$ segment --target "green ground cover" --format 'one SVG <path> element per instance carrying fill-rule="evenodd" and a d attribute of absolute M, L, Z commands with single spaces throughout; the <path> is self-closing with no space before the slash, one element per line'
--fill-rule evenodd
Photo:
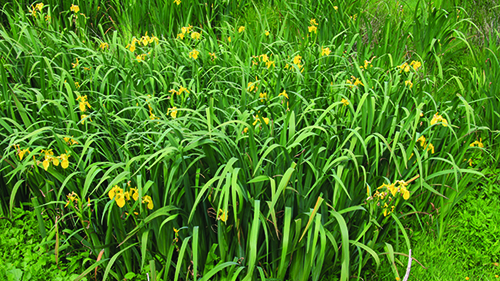
<path fill-rule="evenodd" d="M 68 259 L 75 262 L 58 266 L 55 261 L 54 257 L 47 253 L 49 249 L 45 248 L 38 229 L 38 223 L 35 213 L 26 206 L 26 211 L 20 208 L 15 208 L 10 219 L 4 217 L 0 221 L 0 249 L 2 262 L 0 265 L 0 279 L 9 281 L 48 280 L 67 281 L 76 279 L 78 276 L 84 261 L 84 256 L 80 256 L 73 253 L 67 253 L 71 255 Z M 87 280 L 86 278 L 81 280 Z"/>
<path fill-rule="evenodd" d="M 34 245 L 30 251 L 45 251 L 48 257 L 65 257 L 57 262 L 80 274 L 78 278 L 152 280 L 366 280 L 403 280 L 409 248 L 429 269 L 423 272 L 414 261 L 412 279 L 494 278 L 499 249 L 496 237 L 498 221 L 491 212 L 498 204 L 498 175 L 500 155 L 500 85 L 498 6 L 494 0 L 485 4 L 415 1 L 396 3 L 349 1 L 122 1 L 84 1 L 71 3 L 50 0 L 43 3 L 20 1 L 2 5 L 0 39 L 1 64 L 0 123 L 0 204 L 2 215 L 11 219 L 28 210 L 36 219 L 43 250 Z M 15 207 L 28 202 L 32 206 L 20 212 Z M 451 258 L 435 265 L 430 261 L 447 257 Z M 19 273 L 19 263 L 8 269 Z"/>

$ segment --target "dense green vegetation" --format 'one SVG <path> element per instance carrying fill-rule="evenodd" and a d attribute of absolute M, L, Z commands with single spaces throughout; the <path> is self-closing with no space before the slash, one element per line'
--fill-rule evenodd
<path fill-rule="evenodd" d="M 73 253 L 68 258 L 62 257 L 69 262 L 65 264 L 56 264 L 54 257 L 46 254 L 47 248 L 41 239 L 37 228 L 38 224 L 35 213 L 31 210 L 24 210 L 20 208 L 14 208 L 11 219 L 3 218 L 0 221 L 0 249 L 2 262 L 0 265 L 0 276 L 1 280 L 15 281 L 24 280 L 48 280 L 67 281 L 76 279 L 85 259 L 85 253 L 88 257 L 88 252 L 83 252 L 81 256 Z M 81 280 L 87 280 L 86 278 Z"/>
<path fill-rule="evenodd" d="M 206 1 L 51 1 L 6 3 L 2 8 L 0 87 L 1 209 L 4 217 L 15 218 L 14 207 L 29 201 L 37 220 L 43 248 L 55 257 L 68 253 L 86 261 L 77 266 L 80 278 L 154 280 L 293 280 L 404 279 L 408 251 L 413 248 L 415 258 L 434 241 L 447 244 L 456 235 L 471 245 L 488 245 L 488 254 L 465 247 L 473 261 L 460 267 L 467 269 L 497 262 L 500 248 L 488 233 L 485 221 L 498 226 L 490 207 L 479 208 L 476 204 L 495 205 L 498 201 L 472 200 L 478 196 L 493 196 L 498 188 L 500 125 L 500 93 L 499 30 L 494 7 L 447 2 L 369 3 L 358 1 Z M 494 269 L 481 276 L 493 279 Z"/>

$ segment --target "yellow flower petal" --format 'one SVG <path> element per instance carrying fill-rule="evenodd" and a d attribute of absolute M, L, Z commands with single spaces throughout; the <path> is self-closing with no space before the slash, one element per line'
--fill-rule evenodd
<path fill-rule="evenodd" d="M 132 198 L 135 200 L 133 201 L 137 201 L 139 197 L 139 194 L 137 188 L 132 188 L 131 187 L 130 192 L 132 192 Z"/>
<path fill-rule="evenodd" d="M 410 196 L 410 192 L 409 191 L 405 189 L 403 193 L 403 196 L 404 200 L 408 200 Z"/>
<path fill-rule="evenodd" d="M 109 191 L 108 195 L 111 200 L 115 197 L 116 193 L 119 192 L 120 188 L 116 185 Z"/>
<path fill-rule="evenodd" d="M 19 154 L 20 159 L 21 161 L 24 156 L 26 152 L 30 153 L 29 149 L 23 149 L 25 150 L 21 150 L 19 153 Z"/>
<path fill-rule="evenodd" d="M 125 198 L 123 193 L 117 193 L 115 196 L 115 200 L 117 205 L 121 208 L 125 205 Z"/>
<path fill-rule="evenodd" d="M 44 169 L 47 171 L 50 164 L 49 160 L 47 157 L 42 163 Z"/>

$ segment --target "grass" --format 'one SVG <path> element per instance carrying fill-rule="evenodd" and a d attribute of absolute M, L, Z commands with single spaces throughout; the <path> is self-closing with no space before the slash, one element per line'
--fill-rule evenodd
<path fill-rule="evenodd" d="M 472 280 L 496 280 L 500 274 L 498 263 L 500 259 L 500 253 L 497 240 L 500 223 L 499 219 L 494 215 L 499 203 L 498 197 L 500 185 L 497 178 L 492 180 L 487 186 L 480 185 L 468 194 L 466 199 L 454 209 L 447 224 L 447 230 L 442 240 L 438 242 L 436 231 L 432 222 L 435 218 L 437 211 L 421 221 L 425 226 L 423 230 L 417 225 L 409 225 L 410 234 L 414 247 L 411 254 L 423 265 L 413 264 L 410 276 L 411 280 L 462 280 L 468 277 Z M 408 261 L 406 257 L 398 257 L 398 270 L 404 270 Z M 382 280 L 388 278 L 393 273 L 389 270 L 377 273 L 377 279 Z"/>
<path fill-rule="evenodd" d="M 27 205 L 25 211 L 22 207 L 14 209 L 12 218 L 2 218 L 0 221 L 0 249 L 2 253 L 1 257 L 3 262 L 0 266 L 0 279 L 16 281 L 21 280 L 73 280 L 78 277 L 77 273 L 81 268 L 84 263 L 85 253 L 76 254 L 73 251 L 68 258 L 64 258 L 67 262 L 56 264 L 53 253 L 48 254 L 53 251 L 44 246 L 44 242 L 41 238 L 38 227 L 37 217 L 31 208 Z"/>
<path fill-rule="evenodd" d="M 495 32 L 482 46 L 469 39 L 473 19 L 456 17 L 459 10 L 420 4 L 412 13 L 388 6 L 389 16 L 379 16 L 372 6 L 356 1 L 326 2 L 249 2 L 149 1 L 143 5 L 135 1 L 64 3 L 49 1 L 40 6 L 12 2 L 2 7 L 0 123 L 2 157 L 0 163 L 1 210 L 4 216 L 14 217 L 13 208 L 30 198 L 45 247 L 53 249 L 55 257 L 71 251 L 87 255 L 79 278 L 95 276 L 100 279 L 207 280 L 315 280 L 383 277 L 402 278 L 401 271 L 384 271 L 414 244 L 407 226 L 418 226 L 420 231 L 431 231 L 437 241 L 447 241 L 456 211 L 477 185 L 484 185 L 498 165 L 499 117 L 496 79 L 500 70 Z M 434 214 L 430 222 L 425 214 Z"/>

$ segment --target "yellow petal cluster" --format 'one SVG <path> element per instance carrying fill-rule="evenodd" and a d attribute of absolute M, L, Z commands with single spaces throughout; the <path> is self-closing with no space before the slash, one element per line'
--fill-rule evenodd
<path fill-rule="evenodd" d="M 420 142 L 420 144 L 423 148 L 425 145 L 426 139 L 422 134 L 417 140 L 417 142 Z"/>
<path fill-rule="evenodd" d="M 296 55 L 293 59 L 293 63 L 297 65 L 300 65 L 301 63 L 302 57 L 300 55 Z"/>
<path fill-rule="evenodd" d="M 144 61 L 146 58 L 148 54 L 141 54 L 136 56 L 136 61 L 139 62 Z"/>
<path fill-rule="evenodd" d="M 92 122 L 92 120 L 89 116 L 90 115 L 82 114 L 81 117 L 81 121 L 83 126 L 84 124 L 84 123 L 88 116 L 88 118 L 89 122 Z"/>
<path fill-rule="evenodd" d="M 99 48 L 103 49 L 101 50 L 109 49 L 109 44 L 105 42 L 101 42 Z"/>
<path fill-rule="evenodd" d="M 16 148 L 17 149 L 17 153 L 20 159 L 21 161 L 26 153 L 30 154 L 30 152 L 28 148 L 21 150 L 19 145 L 13 145 L 15 149 Z"/>
<path fill-rule="evenodd" d="M 476 146 L 482 148 L 484 148 L 484 143 L 483 145 L 482 140 L 481 138 L 478 142 L 477 140 L 470 144 L 470 147 L 474 147 Z"/>
<path fill-rule="evenodd" d="M 72 4 L 70 8 L 70 12 L 71 11 L 75 13 L 78 13 L 80 10 L 79 6 Z"/>
<path fill-rule="evenodd" d="M 322 46 L 321 51 L 321 56 L 328 56 L 331 52 L 331 50 L 327 47 L 328 48 L 323 48 Z"/>
<path fill-rule="evenodd" d="M 392 213 L 398 203 L 397 196 L 401 196 L 404 200 L 408 200 L 410 196 L 410 192 L 408 188 L 409 183 L 415 179 L 413 179 L 407 182 L 401 180 L 397 180 L 393 183 L 389 184 L 384 183 L 380 186 L 377 189 L 373 196 L 368 197 L 367 201 L 376 200 L 378 206 L 384 209 L 383 211 L 384 217 Z M 368 192 L 369 194 L 369 187 Z"/>
<path fill-rule="evenodd" d="M 421 147 L 422 147 L 428 151 L 432 151 L 431 152 L 433 155 L 435 152 L 435 148 L 433 144 L 431 143 L 427 144 L 426 142 L 426 138 L 422 135 L 417 139 L 417 142 L 419 142 Z M 411 160 L 411 157 L 410 158 Z"/>
<path fill-rule="evenodd" d="M 85 112 L 87 106 L 90 110 L 91 107 L 87 100 L 87 95 L 83 96 L 78 96 L 76 100 L 79 101 L 79 107 L 80 111 Z"/>
<path fill-rule="evenodd" d="M 278 95 L 279 96 L 283 96 L 287 99 L 289 99 L 288 94 L 287 95 L 286 90 L 283 91 L 283 92 Z"/>
<path fill-rule="evenodd" d="M 173 108 L 168 108 L 167 115 L 169 115 L 170 114 L 173 119 L 174 117 L 174 120 L 177 116 L 177 111 L 178 113 L 177 107 L 171 107 Z"/>
<path fill-rule="evenodd" d="M 199 40 L 201 38 L 201 34 L 197 32 L 192 32 L 191 34 L 191 38 L 195 40 Z"/>
<path fill-rule="evenodd" d="M 32 5 L 31 4 L 31 8 L 30 12 L 32 15 L 32 16 L 36 17 L 37 10 L 41 12 L 43 8 L 44 4 L 43 3 L 39 3 L 34 6 Z"/>
<path fill-rule="evenodd" d="M 168 91 L 174 95 L 181 95 L 183 92 L 190 93 L 188 89 L 186 87 L 180 86 L 179 90 L 171 89 L 172 90 Z"/>
<path fill-rule="evenodd" d="M 250 92 L 255 91 L 255 92 L 257 91 L 257 87 L 259 83 L 259 80 L 257 80 L 257 77 L 255 82 L 249 82 L 247 85 L 247 91 Z"/>
<path fill-rule="evenodd" d="M 438 123 L 439 121 L 445 127 L 449 126 L 447 120 L 440 115 L 439 116 L 438 111 L 433 117 L 430 123 L 431 126 Z"/>
<path fill-rule="evenodd" d="M 72 64 L 72 68 L 77 68 L 75 67 L 79 66 L 79 62 L 78 58 L 76 58 L 76 62 L 74 63 L 70 63 Z"/>
<path fill-rule="evenodd" d="M 147 204 L 147 208 L 151 210 L 152 208 L 153 210 L 154 206 L 152 199 L 149 195 L 145 195 L 143 198 L 142 203 L 143 203 Z"/>
<path fill-rule="evenodd" d="M 179 39 L 183 40 L 186 34 L 190 33 L 193 27 L 194 26 L 189 25 L 189 26 L 181 28 L 181 33 L 177 34 L 177 39 Z M 201 38 L 197 35 L 192 36 L 192 38 L 197 40 Z M 200 36 L 202 35 L 198 33 Z M 180 5 L 180 0 L 179 3 Z"/>
<path fill-rule="evenodd" d="M 117 185 L 114 185 L 108 193 L 108 195 L 110 199 L 111 200 L 115 199 L 116 204 L 121 208 L 125 205 L 125 202 L 130 200 L 131 198 L 135 201 L 137 201 L 139 197 L 138 189 L 136 188 L 132 188 L 131 187 L 129 191 L 124 192 L 124 190 Z"/>
<path fill-rule="evenodd" d="M 267 99 L 267 93 L 259 93 L 259 98 L 261 102 L 265 102 Z"/>
<path fill-rule="evenodd" d="M 257 114 L 255 117 L 255 121 L 253 123 L 254 127 L 259 121 L 259 123 L 261 122 L 259 117 Z M 262 118 L 266 124 L 267 126 L 269 123 L 270 119 L 265 117 Z"/>
<path fill-rule="evenodd" d="M 79 199 L 79 198 L 77 194 L 75 192 L 71 192 L 71 193 L 67 195 L 68 200 L 67 201 L 66 205 L 64 206 L 66 207 L 71 203 L 76 201 L 77 203 Z"/>
<path fill-rule="evenodd" d="M 40 151 L 44 154 L 44 159 L 41 163 L 44 169 L 47 171 L 51 163 L 55 166 L 59 166 L 60 162 L 61 163 L 61 167 L 64 169 L 68 168 L 69 164 L 69 160 L 68 159 L 70 156 L 67 152 L 56 157 L 55 158 L 54 153 L 51 148 L 46 150 L 44 150 Z M 39 164 L 40 162 L 41 161 L 36 162 Z"/>
<path fill-rule="evenodd" d="M 199 55 L 199 50 L 198 52 L 195 48 L 193 51 L 189 52 L 189 57 L 195 59 L 195 60 L 197 59 Z"/>
<path fill-rule="evenodd" d="M 412 61 L 410 64 L 406 63 L 406 62 L 399 66 L 398 67 L 400 70 L 400 72 L 404 71 L 405 72 L 409 72 L 412 67 L 416 71 L 422 66 L 421 62 L 417 61 Z"/>
<path fill-rule="evenodd" d="M 228 213 L 226 210 L 225 212 L 221 209 L 220 208 L 217 215 L 217 219 L 218 219 L 225 223 L 227 221 L 228 217 Z"/>
<path fill-rule="evenodd" d="M 136 49 L 136 44 L 142 45 L 145 46 L 154 42 L 157 44 L 159 43 L 159 39 L 155 36 L 154 35 L 150 36 L 146 32 L 144 36 L 143 36 L 139 39 L 133 37 L 131 43 L 126 46 L 125 48 L 131 50 L 129 51 L 134 52 Z"/>
<path fill-rule="evenodd" d="M 354 77 L 356 76 L 351 76 L 351 79 L 348 79 L 346 82 L 351 90 L 353 87 L 357 87 L 359 85 L 364 86 L 364 85 L 359 78 Z"/>
<path fill-rule="evenodd" d="M 298 55 L 297 55 L 293 58 L 292 63 L 294 64 L 298 67 L 301 72 L 303 72 L 304 69 L 302 63 L 302 56 Z M 286 64 L 285 67 L 285 69 L 294 69 L 288 64 Z"/>

